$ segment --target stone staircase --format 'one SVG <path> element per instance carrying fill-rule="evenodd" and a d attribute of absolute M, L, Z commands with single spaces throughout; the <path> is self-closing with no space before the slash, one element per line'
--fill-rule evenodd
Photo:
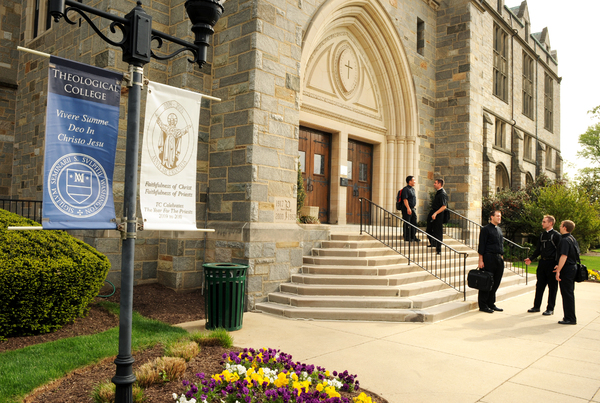
<path fill-rule="evenodd" d="M 420 267 L 409 263 L 407 259 L 371 237 L 354 233 L 332 233 L 329 241 L 322 241 L 322 248 L 313 248 L 311 256 L 305 256 L 301 273 L 292 276 L 290 283 L 281 284 L 280 291 L 269 294 L 268 301 L 256 304 L 256 311 L 297 319 L 377 321 L 400 322 L 436 322 L 477 308 L 477 290 L 467 288 L 467 302 L 462 293 L 453 289 Z M 506 269 L 497 296 L 498 301 L 535 290 L 535 276 L 529 276 L 529 282 L 525 286 L 525 279 Z M 444 242 L 458 251 L 467 253 L 467 271 L 476 268 L 478 260 L 477 252 L 450 238 L 445 237 Z"/>

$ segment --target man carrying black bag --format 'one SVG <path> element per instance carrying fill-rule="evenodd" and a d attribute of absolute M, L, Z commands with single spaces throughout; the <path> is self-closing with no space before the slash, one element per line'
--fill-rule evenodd
<path fill-rule="evenodd" d="M 502 278 L 504 270 L 504 264 L 503 257 L 504 253 L 503 244 L 503 235 L 499 225 L 501 221 L 501 212 L 495 209 L 490 216 L 490 223 L 481 229 L 478 248 L 479 258 L 478 269 L 492 273 L 493 277 L 493 285 L 490 291 L 480 290 L 478 296 L 479 310 L 483 312 L 490 313 L 496 311 L 500 312 L 504 310 L 495 306 L 496 297 L 496 293 Z"/>
<path fill-rule="evenodd" d="M 568 220 L 561 222 L 560 231 L 562 238 L 558 248 L 559 261 L 554 271 L 556 272 L 556 280 L 559 282 L 563 305 L 564 315 L 563 319 L 557 323 L 564 325 L 576 325 L 574 289 L 574 285 L 577 268 L 576 264 L 580 253 L 580 249 L 577 240 L 571 234 L 575 227 L 575 222 Z"/>
<path fill-rule="evenodd" d="M 561 236 L 553 227 L 556 219 L 550 215 L 545 215 L 542 221 L 542 227 L 544 230 L 541 235 L 537 246 L 531 257 L 524 260 L 527 265 L 531 264 L 531 261 L 540 255 L 540 260 L 536 272 L 537 281 L 536 286 L 536 290 L 533 307 L 527 311 L 531 313 L 540 312 L 544 291 L 547 285 L 549 291 L 547 308 L 542 315 L 552 315 L 554 310 L 558 288 L 558 283 L 555 277 L 554 269 L 557 264 L 557 248 L 561 240 Z"/>
<path fill-rule="evenodd" d="M 413 241 L 418 242 L 421 240 L 416 237 L 416 232 L 415 228 L 417 225 L 417 217 L 415 208 L 416 204 L 416 196 L 414 188 L 416 181 L 415 176 L 407 176 L 406 181 L 407 185 L 399 193 L 397 207 L 402 213 L 402 219 L 405 220 L 403 232 L 404 232 L 404 241 L 409 242 Z M 410 226 L 408 223 L 414 225 L 414 227 Z"/>

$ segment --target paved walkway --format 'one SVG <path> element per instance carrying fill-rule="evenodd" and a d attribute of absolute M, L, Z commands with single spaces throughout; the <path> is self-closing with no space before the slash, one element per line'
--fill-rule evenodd
<path fill-rule="evenodd" d="M 532 306 L 533 292 L 499 303 L 505 312 L 489 314 L 474 311 L 434 324 L 400 323 L 304 321 L 289 320 L 258 313 L 245 313 L 242 330 L 232 332 L 235 346 L 256 348 L 265 347 L 277 348 L 293 355 L 294 360 L 322 366 L 330 370 L 346 370 L 357 375 L 362 386 L 384 397 L 391 403 L 439 402 L 444 403 L 482 402 L 489 403 L 537 402 L 550 403 L 600 402 L 600 284 L 587 282 L 576 285 L 576 307 L 578 322 L 576 326 L 557 325 L 557 321 L 562 319 L 562 304 L 559 292 L 555 315 L 549 317 L 525 312 Z M 205 324 L 201 321 L 181 325 L 190 330 L 203 329 Z"/>

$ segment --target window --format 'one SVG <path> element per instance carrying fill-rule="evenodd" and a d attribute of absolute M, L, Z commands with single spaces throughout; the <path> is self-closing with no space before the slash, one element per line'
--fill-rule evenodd
<path fill-rule="evenodd" d="M 495 136 L 494 145 L 501 148 L 506 148 L 506 123 L 498 119 L 496 119 L 495 130 Z"/>
<path fill-rule="evenodd" d="M 510 186 L 508 173 L 506 169 L 503 164 L 498 164 L 496 167 L 496 191 L 498 192 L 504 190 L 509 189 Z"/>
<path fill-rule="evenodd" d="M 497 0 L 497 10 L 502 16 L 502 12 L 504 4 L 504 0 Z"/>
<path fill-rule="evenodd" d="M 324 175 L 325 173 L 325 160 L 324 155 L 316 154 L 315 152 L 314 157 L 314 163 L 313 174 L 318 175 Z"/>
<path fill-rule="evenodd" d="M 533 137 L 525 134 L 524 139 L 524 159 L 533 160 Z"/>
<path fill-rule="evenodd" d="M 359 181 L 363 181 L 364 182 L 368 181 L 368 165 L 363 163 L 359 163 Z"/>
<path fill-rule="evenodd" d="M 554 150 L 549 147 L 547 148 L 546 165 L 548 169 L 554 169 Z"/>
<path fill-rule="evenodd" d="M 525 42 L 529 43 L 530 29 L 530 24 L 529 22 L 525 22 Z"/>
<path fill-rule="evenodd" d="M 533 185 L 534 182 L 533 177 L 531 174 L 532 173 L 527 172 L 525 179 L 526 179 L 526 185 L 529 186 L 529 185 Z"/>
<path fill-rule="evenodd" d="M 424 55 L 425 39 L 424 40 L 425 28 L 425 23 L 421 19 L 417 18 L 417 51 L 420 55 Z"/>
<path fill-rule="evenodd" d="M 552 133 L 553 129 L 553 79 L 545 72 L 544 89 L 545 96 L 544 101 L 544 128 Z"/>
<path fill-rule="evenodd" d="M 494 25 L 494 60 L 493 89 L 493 94 L 506 102 L 508 98 L 508 91 L 507 68 L 508 64 L 507 60 L 508 54 L 508 36 L 506 32 L 497 25 Z"/>
<path fill-rule="evenodd" d="M 51 27 L 52 18 L 47 11 L 48 1 L 44 0 L 27 0 L 27 27 L 25 35 L 26 35 L 25 40 L 30 41 L 37 38 Z"/>
<path fill-rule="evenodd" d="M 522 113 L 526 116 L 532 119 L 534 115 L 533 96 L 533 89 L 534 63 L 533 58 L 529 56 L 526 52 L 523 52 L 523 69 L 522 76 L 523 98 Z"/>

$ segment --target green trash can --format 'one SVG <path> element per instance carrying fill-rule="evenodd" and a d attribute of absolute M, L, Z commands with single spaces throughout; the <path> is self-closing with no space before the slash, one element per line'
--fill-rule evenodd
<path fill-rule="evenodd" d="M 245 290 L 247 265 L 228 263 L 207 263 L 203 265 L 207 288 L 205 295 L 206 325 L 206 329 L 210 329 L 223 328 L 229 331 L 238 330 L 242 327 L 245 297 Z"/>

